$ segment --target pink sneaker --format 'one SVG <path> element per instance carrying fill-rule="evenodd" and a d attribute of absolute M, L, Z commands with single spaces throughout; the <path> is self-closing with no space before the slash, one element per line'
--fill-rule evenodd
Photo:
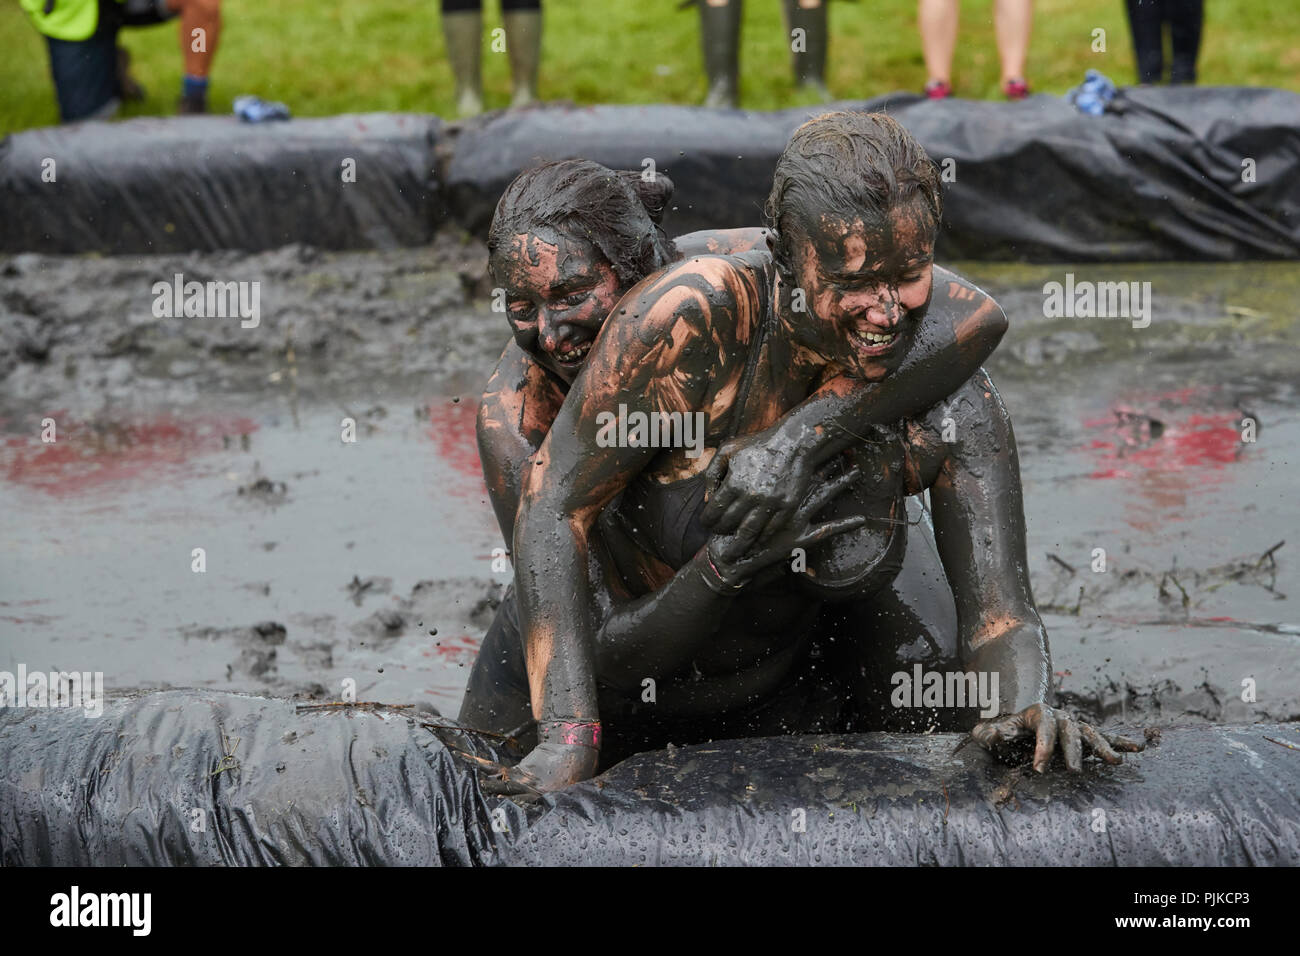
<path fill-rule="evenodd" d="M 923 91 L 927 98 L 934 100 L 938 100 L 948 98 L 954 94 L 951 86 L 947 81 L 936 79 L 932 79 L 926 83 Z"/>
<path fill-rule="evenodd" d="M 1003 90 L 1004 94 L 1008 100 L 1016 101 L 1025 99 L 1029 95 L 1030 90 L 1025 80 L 1019 78 L 1006 81 L 1003 86 Z"/>

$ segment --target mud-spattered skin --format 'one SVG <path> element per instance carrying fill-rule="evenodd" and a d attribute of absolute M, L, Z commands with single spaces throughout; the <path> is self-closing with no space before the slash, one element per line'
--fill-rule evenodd
<path fill-rule="evenodd" d="M 933 290 L 932 235 L 914 210 L 900 208 L 885 227 L 827 222 L 794 263 L 796 287 L 778 277 L 769 256 L 696 257 L 649 278 L 630 291 L 604 329 L 523 482 L 524 494 L 515 528 L 518 587 L 534 715 L 572 714 L 598 720 L 595 669 L 598 624 L 588 576 L 595 519 L 636 474 L 667 483 L 696 472 L 732 424 L 744 435 L 768 429 L 790 410 L 836 379 L 878 381 L 898 369 L 914 342 Z M 996 668 L 1003 677 L 1001 711 L 1016 715 L 1017 727 L 1003 726 L 1001 737 L 1037 732 L 1040 770 L 1057 744 L 1056 719 L 1044 703 L 1050 664 L 1045 635 L 1030 595 L 1024 557 L 1023 513 L 1009 424 L 990 383 L 980 380 L 981 402 L 964 401 L 952 417 L 975 436 L 982 421 L 1005 426 L 1005 441 L 971 441 L 917 466 L 913 490 L 935 486 L 940 554 L 956 590 L 965 650 L 975 668 Z M 595 441 L 597 414 L 622 405 L 635 412 L 706 413 L 706 455 L 693 461 L 678 449 L 602 448 Z M 542 753 L 526 759 L 520 770 L 543 789 L 582 778 L 595 755 Z M 736 401 L 745 357 L 763 321 L 770 327 L 760 349 L 757 382 L 743 408 Z M 1068 722 L 1060 738 L 1069 764 L 1077 764 L 1079 733 Z M 899 395 L 920 402 L 917 386 L 903 384 Z M 1000 735 L 981 724 L 981 743 L 995 743 Z M 802 291 L 806 313 L 793 303 Z"/>
<path fill-rule="evenodd" d="M 617 556 L 589 562 L 594 619 L 601 622 L 594 650 L 602 683 L 630 691 L 648 674 L 661 678 L 696 657 L 702 641 L 720 630 L 737 631 L 753 636 L 744 650 L 724 645 L 692 662 L 706 678 L 667 692 L 659 704 L 660 713 L 708 711 L 734 705 L 748 695 L 761 692 L 788 669 L 799 636 L 806 628 L 810 604 L 798 594 L 782 601 L 783 610 L 774 614 L 770 599 L 760 607 L 731 609 L 734 596 L 719 594 L 705 585 L 712 572 L 703 555 L 683 568 L 670 567 L 624 543 Z M 521 472 L 537 452 L 567 392 L 546 358 L 544 344 L 585 341 L 585 316 L 560 309 L 561 328 L 523 340 L 509 343 L 484 395 L 479 414 L 480 452 L 490 493 L 504 535 L 510 540 L 517 510 Z M 941 290 L 924 324 L 924 347 L 916 348 L 900 378 L 922 384 L 925 403 L 950 391 L 993 350 L 1005 326 L 1004 317 L 988 297 L 954 275 L 940 269 Z M 792 414 L 808 413 L 810 426 L 781 433 L 783 440 L 821 441 L 829 454 L 847 445 L 818 415 L 820 409 L 849 418 L 851 441 L 871 422 L 900 417 L 890 409 L 878 414 L 877 406 L 890 400 L 887 392 L 863 397 L 863 384 L 840 376 Z M 681 251 L 766 250 L 767 229 L 700 232 L 677 240 Z M 570 286 L 552 270 L 519 268 L 519 286 L 510 286 L 511 304 L 532 300 L 544 326 L 551 324 L 544 291 L 554 287 L 563 292 Z M 800 525 L 771 526 L 763 544 L 785 560 L 808 526 L 807 515 Z M 461 716 L 481 723 L 503 703 L 467 700 Z M 549 247 L 521 236 L 517 249 L 541 248 L 537 261 L 554 265 L 563 243 Z M 795 505 L 808 502 L 815 468 L 811 468 Z M 596 555 L 604 555 L 598 528 L 592 528 L 590 543 Z M 903 402 L 915 411 L 922 407 L 911 393 Z M 928 291 L 912 302 L 922 310 L 929 297 Z M 589 264 L 581 270 L 596 276 L 597 268 Z M 800 462 L 813 462 L 811 450 Z"/>
<path fill-rule="evenodd" d="M 514 338 L 505 348 L 481 398 L 477 427 L 479 447 L 488 489 L 505 541 L 511 542 L 520 493 L 519 476 L 544 439 L 582 363 L 569 367 L 554 357 L 551 348 L 590 345 L 624 291 L 607 287 L 608 267 L 590 245 L 552 234 L 548 243 L 535 236 L 519 237 L 519 249 L 532 252 L 527 260 L 507 264 L 504 270 L 510 297 L 507 311 Z M 678 250 L 684 255 L 737 253 L 766 247 L 766 228 L 700 231 L 674 240 Z M 566 308 L 565 295 L 591 289 L 590 302 Z M 557 277 L 555 266 L 562 261 L 566 275 Z M 553 326 L 540 335 L 539 325 Z M 551 290 L 543 303 L 542 289 Z"/>

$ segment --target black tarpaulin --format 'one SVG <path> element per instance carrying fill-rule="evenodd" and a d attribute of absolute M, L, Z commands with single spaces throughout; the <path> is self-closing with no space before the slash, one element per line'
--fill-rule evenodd
<path fill-rule="evenodd" d="M 453 722 L 400 709 L 300 708 L 292 701 L 201 691 L 169 691 L 110 702 L 99 719 L 69 709 L 0 711 L 0 862 L 6 865 L 694 864 L 1175 865 L 1300 865 L 1300 758 L 1285 745 L 1300 742 L 1300 724 L 1166 728 L 1158 742 L 1114 769 L 1091 759 L 1077 778 L 1057 769 L 1042 777 L 997 763 L 959 735 L 872 734 L 767 738 L 714 743 L 637 755 L 598 778 L 532 803 L 484 796 L 467 759 L 448 748 L 492 756 L 484 739 L 445 728 Z"/>
<path fill-rule="evenodd" d="M 249 126 L 229 117 L 134 120 L 31 130 L 0 142 L 0 251 L 134 253 L 227 249 L 258 250 L 296 242 L 330 248 L 376 248 L 424 243 L 448 221 L 483 235 L 503 188 L 519 171 L 544 159 L 584 157 L 615 167 L 666 172 L 679 187 L 666 223 L 670 233 L 759 224 L 775 161 L 793 129 L 825 108 L 806 108 L 767 113 L 679 106 L 549 106 L 492 114 L 445 126 L 433 116 L 372 114 Z M 945 171 L 946 211 L 939 252 L 944 258 L 1086 261 L 1286 259 L 1300 257 L 1300 95 L 1264 88 L 1159 87 L 1121 91 L 1122 114 L 1083 116 L 1063 99 L 1044 95 L 1020 102 L 930 101 L 909 93 L 839 104 L 835 108 L 889 111 L 911 130 Z M 356 159 L 356 182 L 343 182 L 342 161 Z M 56 161 L 57 182 L 42 180 L 45 159 Z"/>
<path fill-rule="evenodd" d="M 430 241 L 439 218 L 429 159 L 440 120 L 432 116 L 378 113 L 249 125 L 233 117 L 193 117 L 85 123 L 29 131 L 7 137 L 0 146 L 0 248 L 12 252 L 77 253 L 156 253 L 227 249 L 255 251 L 299 243 L 334 249 L 403 247 Z"/>

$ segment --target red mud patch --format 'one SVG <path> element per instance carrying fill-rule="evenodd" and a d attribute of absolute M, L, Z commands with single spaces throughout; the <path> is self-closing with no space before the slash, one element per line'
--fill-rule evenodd
<path fill-rule="evenodd" d="M 462 401 L 439 400 L 428 405 L 430 427 L 426 433 L 434 444 L 441 459 L 449 464 L 456 473 L 468 479 L 443 490 L 457 497 L 484 498 L 486 494 L 482 476 L 482 466 L 478 451 L 476 433 L 477 401 Z"/>
<path fill-rule="evenodd" d="M 57 497 L 69 497 L 108 483 L 146 478 L 154 479 L 179 467 L 196 456 L 223 449 L 226 440 L 255 432 L 259 426 L 243 417 L 182 420 L 166 416 L 140 422 L 70 422 L 56 412 L 46 416 L 55 420 L 55 442 L 43 442 L 41 428 L 28 435 L 8 435 L 0 445 L 0 472 L 6 481 L 36 489 Z"/>
<path fill-rule="evenodd" d="M 1111 417 L 1087 420 L 1082 424 L 1090 431 L 1106 430 L 1110 435 L 1091 439 L 1088 446 L 1100 463 L 1090 477 L 1101 479 L 1119 478 L 1134 479 L 1155 472 L 1167 478 L 1185 472 L 1196 472 L 1196 480 L 1202 483 L 1222 482 L 1224 466 L 1236 462 L 1246 446 L 1242 439 L 1243 411 L 1215 409 L 1211 388 L 1188 388 L 1172 392 L 1134 398 L 1127 403 L 1113 407 Z"/>

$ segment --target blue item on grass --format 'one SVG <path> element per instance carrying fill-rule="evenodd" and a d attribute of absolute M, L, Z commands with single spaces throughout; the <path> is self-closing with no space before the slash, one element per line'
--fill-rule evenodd
<path fill-rule="evenodd" d="M 1095 116 L 1103 115 L 1118 92 L 1114 82 L 1097 70 L 1089 69 L 1086 73 L 1084 82 L 1067 93 L 1066 99 L 1083 113 Z"/>
<path fill-rule="evenodd" d="M 284 103 L 266 101 L 257 96 L 249 95 L 244 95 L 235 98 L 233 105 L 234 113 L 240 117 L 244 122 L 256 123 L 279 120 L 287 120 L 291 117 L 289 109 Z"/>

